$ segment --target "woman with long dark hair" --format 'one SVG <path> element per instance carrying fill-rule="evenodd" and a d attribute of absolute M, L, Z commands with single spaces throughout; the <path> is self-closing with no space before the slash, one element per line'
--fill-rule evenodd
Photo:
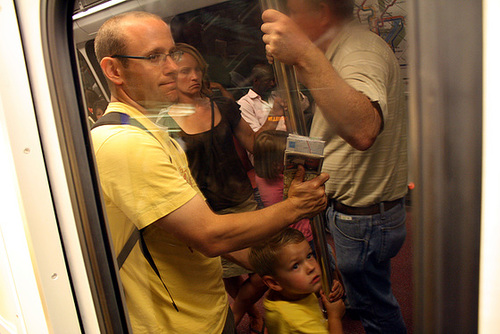
<path fill-rule="evenodd" d="M 235 137 L 247 151 L 253 152 L 255 133 L 240 115 L 239 107 L 234 100 L 226 97 L 214 96 L 209 88 L 210 83 L 207 77 L 207 64 L 199 52 L 189 44 L 177 43 L 176 48 L 184 54 L 178 65 L 178 76 L 177 81 L 178 105 L 161 114 L 159 124 L 178 129 L 170 134 L 180 142 L 188 158 L 190 170 L 211 208 L 219 214 L 252 211 L 257 209 L 252 186 L 234 145 Z M 227 292 L 235 301 L 232 307 L 235 317 L 235 322 L 238 323 L 246 312 L 251 316 L 251 325 L 260 330 L 264 326 L 262 317 L 254 303 L 260 299 L 266 290 L 259 277 L 236 263 L 249 267 L 245 251 L 241 251 L 234 254 L 228 254 L 223 257 L 224 277 Z M 277 123 L 270 119 L 265 128 L 275 128 Z M 180 112 L 182 104 L 189 107 L 190 112 Z M 244 281 L 242 274 L 249 274 L 249 278 Z"/>

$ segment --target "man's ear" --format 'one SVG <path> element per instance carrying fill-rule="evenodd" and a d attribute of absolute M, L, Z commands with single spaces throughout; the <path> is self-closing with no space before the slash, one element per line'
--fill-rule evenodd
<path fill-rule="evenodd" d="M 277 291 L 281 291 L 282 289 L 280 283 L 271 276 L 269 275 L 264 275 L 262 278 L 262 280 L 266 286 L 267 285 L 270 289 Z"/>
<path fill-rule="evenodd" d="M 331 26 L 332 24 L 332 20 L 333 14 L 330 7 L 324 2 L 320 2 L 319 5 L 320 9 L 319 10 L 320 15 L 318 24 L 327 28 Z"/>
<path fill-rule="evenodd" d="M 123 66 L 120 64 L 118 59 L 109 57 L 104 57 L 101 61 L 100 65 L 105 76 L 112 82 L 116 85 L 121 85 L 123 81 L 122 76 L 122 70 Z"/>

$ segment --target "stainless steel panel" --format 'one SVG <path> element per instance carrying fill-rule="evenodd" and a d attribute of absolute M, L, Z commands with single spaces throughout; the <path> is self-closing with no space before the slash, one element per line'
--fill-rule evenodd
<path fill-rule="evenodd" d="M 411 3 L 410 20 L 411 45 L 410 74 L 410 130 L 411 166 L 416 186 L 413 198 L 415 234 L 414 260 L 415 280 L 415 333 L 477 333 L 480 220 L 481 196 L 482 72 L 482 3 L 478 0 L 459 2 L 447 0 L 419 0 Z"/>

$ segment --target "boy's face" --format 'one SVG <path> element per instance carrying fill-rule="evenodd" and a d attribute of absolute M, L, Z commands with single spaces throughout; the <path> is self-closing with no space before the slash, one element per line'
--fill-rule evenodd
<path fill-rule="evenodd" d="M 278 258 L 280 264 L 276 269 L 276 273 L 272 276 L 278 285 L 278 291 L 283 295 L 291 299 L 300 298 L 311 293 L 320 291 L 321 285 L 321 279 L 320 275 L 321 271 L 317 262 L 313 254 L 308 242 L 304 241 L 297 244 L 290 244 L 284 247 L 280 252 Z"/>

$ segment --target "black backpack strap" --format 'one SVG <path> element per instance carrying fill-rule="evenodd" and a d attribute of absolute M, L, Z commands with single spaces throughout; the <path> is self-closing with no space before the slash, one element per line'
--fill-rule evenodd
<path fill-rule="evenodd" d="M 118 267 L 121 268 L 130 253 L 139 239 L 140 241 L 140 247 L 144 257 L 146 258 L 151 267 L 162 283 L 172 301 L 172 305 L 178 313 L 179 311 L 171 294 L 163 280 L 157 267 L 147 247 L 143 234 L 143 229 L 139 230 L 135 228 L 119 254 L 117 258 Z M 116 112 L 109 112 L 100 118 L 91 128 L 91 130 L 103 125 L 122 125 L 126 124 L 140 128 L 154 137 L 154 135 L 139 122 L 128 115 L 124 113 Z"/>
<path fill-rule="evenodd" d="M 140 241 L 140 245 L 141 251 L 151 267 L 158 277 L 162 283 L 168 294 L 176 311 L 179 312 L 179 310 L 171 294 L 163 280 L 157 267 L 147 247 L 143 234 L 144 229 L 139 230 L 135 227 L 134 230 L 128 239 L 117 258 L 118 268 L 120 269 L 122 266 L 138 240 Z"/>
<path fill-rule="evenodd" d="M 179 312 L 179 310 L 175 303 L 175 302 L 171 294 L 163 280 L 157 267 L 148 249 L 143 235 L 143 230 L 145 229 L 142 229 L 138 232 L 140 232 L 140 238 L 139 236 L 141 250 L 144 256 L 162 283 L 168 294 L 172 302 L 172 304 L 176 311 Z"/>
<path fill-rule="evenodd" d="M 92 125 L 91 130 L 95 129 L 97 127 L 104 125 L 129 125 L 137 127 L 150 134 L 153 138 L 157 139 L 152 132 L 148 130 L 145 126 L 135 119 L 124 113 L 116 112 L 109 112 L 103 116 L 96 122 Z M 170 162 L 172 162 L 172 158 L 173 157 L 169 156 Z M 173 142 L 172 138 L 169 139 Z"/>
<path fill-rule="evenodd" d="M 135 126 L 149 133 L 150 133 L 142 124 L 135 119 L 131 118 L 128 114 L 117 112 L 109 112 L 103 116 L 92 125 L 91 130 L 95 129 L 97 127 L 104 125 L 130 125 Z"/>
<path fill-rule="evenodd" d="M 134 228 L 134 230 L 120 252 L 117 258 L 118 268 L 120 269 L 123 265 L 123 264 L 135 245 L 138 240 L 139 240 L 140 236 L 140 231 L 136 228 Z"/>

